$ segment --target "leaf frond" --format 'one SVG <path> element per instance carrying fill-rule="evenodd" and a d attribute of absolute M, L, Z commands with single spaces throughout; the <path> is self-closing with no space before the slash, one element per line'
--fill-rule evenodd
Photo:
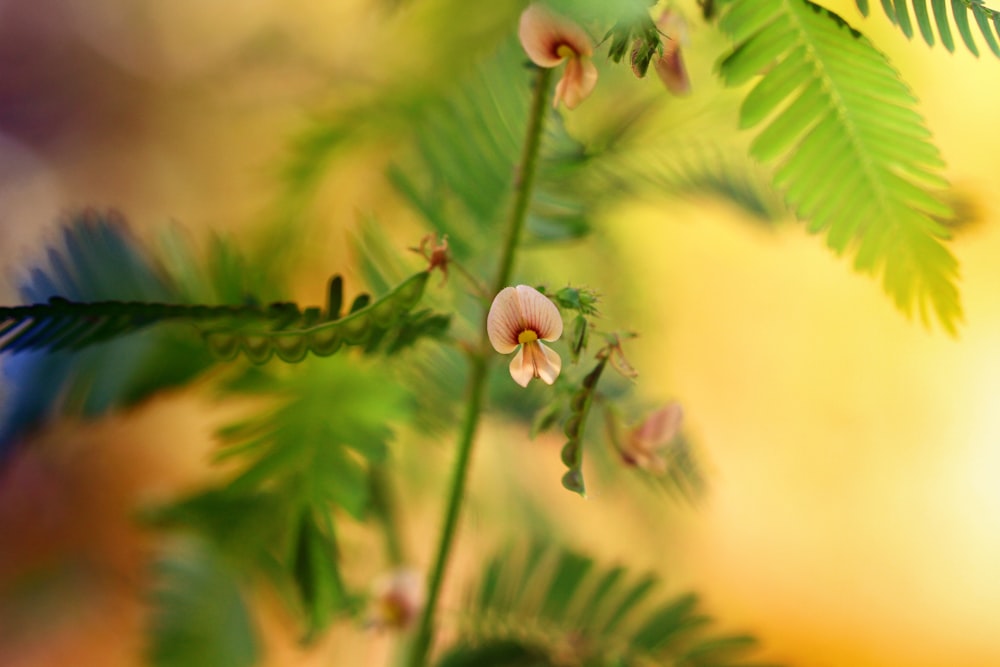
<path fill-rule="evenodd" d="M 751 145 L 751 155 L 764 162 L 778 161 L 774 179 L 799 216 L 809 221 L 809 231 L 826 233 L 827 244 L 838 254 L 853 251 L 855 269 L 881 277 L 884 288 L 904 314 L 918 313 L 926 325 L 934 317 L 953 336 L 962 317 L 956 284 L 958 263 L 943 244 L 949 233 L 933 216 L 950 217 L 950 210 L 932 192 L 948 185 L 940 173 L 944 165 L 914 107 L 917 102 L 882 54 L 836 15 L 806 0 L 735 0 L 723 16 L 719 25 L 737 42 L 732 53 L 720 63 L 720 72 L 728 85 L 740 85 L 761 76 L 742 104 L 740 118 L 743 127 L 764 126 Z"/>
<path fill-rule="evenodd" d="M 590 557 L 559 547 L 547 547 L 534 543 L 522 548 L 508 547 L 487 561 L 478 583 L 468 592 L 464 612 L 467 623 L 461 628 L 458 642 L 444 657 L 439 665 L 466 665 L 476 655 L 482 665 L 511 665 L 510 656 L 529 656 L 536 665 L 618 665 L 675 664 L 696 667 L 732 667 L 751 664 L 745 660 L 756 647 L 754 638 L 744 635 L 721 635 L 709 630 L 713 620 L 702 612 L 697 596 L 689 593 L 665 600 L 653 594 L 658 580 L 651 575 L 635 576 L 622 567 L 603 567 Z"/>
<path fill-rule="evenodd" d="M 343 581 L 338 529 L 344 519 L 367 520 L 377 509 L 371 482 L 372 469 L 386 462 L 393 432 L 389 425 L 409 414 L 408 393 L 375 365 L 341 357 L 312 360 L 268 377 L 268 381 L 233 382 L 227 390 L 273 400 L 272 404 L 217 431 L 221 446 L 215 458 L 232 471 L 227 481 L 150 512 L 147 518 L 159 527 L 196 533 L 242 572 L 261 574 L 274 584 L 292 608 L 301 612 L 306 626 L 305 640 L 313 639 L 338 616 L 358 611 L 358 598 Z M 248 374 L 257 377 L 263 370 L 247 366 Z"/>
<path fill-rule="evenodd" d="M 22 302 L 46 304 L 41 309 L 5 308 L 0 319 L 0 346 L 17 348 L 19 353 L 3 357 L 3 371 L 9 388 L 0 419 L 0 456 L 17 437 L 57 411 L 92 416 L 117 406 L 128 406 L 161 389 L 186 383 L 213 363 L 207 349 L 187 333 L 168 326 L 146 331 L 140 322 L 123 321 L 117 314 L 97 319 L 66 317 L 60 299 L 82 302 L 117 301 L 184 303 L 186 294 L 173 277 L 174 264 L 191 266 L 193 257 L 181 238 L 175 237 L 170 258 L 177 261 L 166 265 L 140 244 L 130 232 L 123 216 L 117 212 L 88 209 L 71 214 L 64 220 L 59 239 L 48 246 L 43 258 L 30 265 L 18 291 Z M 192 272 L 184 284 L 191 289 L 207 293 L 211 286 L 205 276 Z M 82 349 L 69 350 L 73 341 L 102 341 Z M 58 297 L 54 309 L 46 303 L 52 297 Z"/>
<path fill-rule="evenodd" d="M 411 345 L 420 337 L 441 335 L 448 325 L 448 317 L 424 311 L 412 317 L 406 317 L 422 296 L 429 274 L 424 270 L 410 277 L 385 296 L 371 303 L 367 294 L 356 298 L 349 313 L 341 316 L 342 282 L 338 276 L 331 280 L 331 297 L 325 315 L 316 307 L 301 311 L 295 303 L 280 302 L 264 307 L 254 305 L 220 306 L 111 301 L 80 303 L 52 296 L 48 303 L 0 308 L 0 351 L 19 352 L 33 350 L 77 350 L 135 332 L 154 324 L 170 321 L 189 323 L 200 329 L 213 352 L 222 359 L 232 359 L 242 353 L 254 363 L 265 363 L 275 354 L 285 362 L 299 362 L 310 352 L 318 356 L 329 356 L 345 345 L 363 346 L 371 352 L 380 347 L 391 353 Z"/>
<path fill-rule="evenodd" d="M 967 50 L 978 57 L 980 53 L 970 21 L 970 15 L 974 19 L 976 29 L 989 49 L 995 56 L 1000 57 L 1000 11 L 987 7 L 982 0 L 930 0 L 930 10 L 926 0 L 895 0 L 891 3 L 883 2 L 882 7 L 888 18 L 898 27 L 909 40 L 915 35 L 910 18 L 910 9 L 921 36 L 928 46 L 934 46 L 937 38 L 950 53 L 955 51 L 955 41 L 951 31 L 954 26 Z M 869 10 L 867 0 L 855 0 L 860 12 L 867 17 Z"/>

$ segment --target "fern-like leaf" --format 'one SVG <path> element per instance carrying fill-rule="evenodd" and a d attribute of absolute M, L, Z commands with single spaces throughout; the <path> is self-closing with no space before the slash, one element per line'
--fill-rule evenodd
<path fill-rule="evenodd" d="M 480 581 L 467 595 L 465 624 L 456 645 L 444 656 L 439 666 L 478 665 L 510 665 L 520 658 L 533 665 L 590 665 L 625 666 L 653 664 L 674 664 L 692 667 L 732 667 L 751 664 L 744 661 L 755 646 L 755 639 L 744 635 L 720 635 L 707 631 L 713 620 L 701 612 L 697 596 L 689 594 L 658 602 L 653 594 L 657 581 L 653 576 L 631 577 L 623 567 L 600 567 L 593 559 L 573 551 L 535 544 L 525 549 L 508 548 L 487 562 Z"/>
<path fill-rule="evenodd" d="M 429 273 L 419 272 L 397 286 L 387 295 L 371 303 L 367 294 L 356 297 L 347 316 L 340 316 L 341 284 L 339 276 L 331 280 L 331 298 L 324 316 L 317 307 L 302 311 L 293 303 L 274 303 L 267 307 L 188 305 L 147 302 L 72 302 L 60 297 L 51 297 L 47 303 L 0 308 L 0 351 L 57 350 L 65 349 L 73 351 L 138 331 L 153 324 L 169 321 L 185 322 L 200 328 L 213 352 L 224 359 L 232 359 L 242 352 L 254 363 L 265 363 L 276 353 L 285 362 L 299 362 L 310 352 L 318 356 L 329 356 L 345 345 L 363 346 L 371 350 L 381 347 L 392 353 L 406 347 L 425 336 L 440 336 L 449 323 L 447 317 L 424 311 L 412 317 L 405 317 L 421 298 Z"/>
<path fill-rule="evenodd" d="M 947 185 L 940 172 L 944 165 L 919 115 L 913 110 L 916 100 L 880 52 L 836 15 L 806 0 L 735 0 L 719 23 L 736 43 L 735 49 L 721 64 L 721 74 L 728 85 L 739 85 L 763 74 L 740 108 L 742 126 L 766 125 L 751 145 L 752 155 L 765 162 L 780 159 L 774 180 L 813 232 L 825 231 L 828 245 L 838 253 L 853 249 L 856 269 L 881 276 L 885 288 L 900 309 L 910 315 L 916 309 L 926 324 L 932 312 L 945 329 L 953 334 L 962 316 L 956 286 L 957 262 L 942 243 L 948 232 L 933 216 L 948 217 L 951 211 L 926 189 L 944 189 Z"/>
<path fill-rule="evenodd" d="M 909 8 L 906 0 L 895 0 L 894 3 L 883 2 L 883 9 L 892 22 L 897 24 L 908 39 L 912 38 L 914 32 L 908 15 L 911 8 L 920 33 L 926 44 L 932 47 L 935 43 L 935 27 L 942 44 L 949 52 L 954 52 L 955 46 L 947 6 L 951 6 L 951 18 L 967 49 L 974 55 L 979 56 L 979 49 L 974 38 L 970 22 L 970 13 L 974 20 L 979 33 L 993 54 L 1000 58 L 1000 11 L 989 8 L 980 0 L 931 0 L 931 10 L 934 16 L 934 25 L 932 24 L 926 0 L 909 0 Z M 867 0 L 856 0 L 856 4 L 863 15 L 867 16 L 869 11 Z"/>
<path fill-rule="evenodd" d="M 158 390 L 185 383 L 213 363 L 207 349 L 186 332 L 167 327 L 145 330 L 142 322 L 127 323 L 117 316 L 96 319 L 62 317 L 64 301 L 56 301 L 53 309 L 0 309 L 0 347 L 17 347 L 19 353 L 3 358 L 3 370 L 9 392 L 0 408 L 0 458 L 18 437 L 56 412 L 94 416 L 114 407 L 131 405 Z M 184 303 L 186 294 L 176 285 L 162 263 L 136 241 L 119 213 L 84 210 L 66 219 L 59 242 L 48 246 L 44 261 L 32 263 L 18 293 L 24 303 L 43 303 L 54 296 L 79 302 L 122 300 Z M 191 276 L 190 287 L 211 292 L 212 282 L 201 276 Z M 186 261 L 193 258 L 178 237 L 175 256 Z M 69 351 L 70 343 L 89 339 L 96 343 L 84 349 Z M 33 316 L 47 310 L 49 316 L 33 322 Z M 110 333 L 121 334 L 109 341 Z"/>
<path fill-rule="evenodd" d="M 196 323 L 247 318 L 267 320 L 288 318 L 289 309 L 298 314 L 293 304 L 275 304 L 270 310 L 254 306 L 203 306 L 134 301 L 109 301 L 75 302 L 55 295 L 46 302 L 22 306 L 0 307 L 0 351 L 10 352 L 71 350 L 75 351 L 137 332 L 151 325 L 172 320 Z"/>
<path fill-rule="evenodd" d="M 210 488 L 150 513 L 149 518 L 160 527 L 193 531 L 201 535 L 242 572 L 265 575 L 304 617 L 307 641 L 317 636 L 337 615 L 357 611 L 357 601 L 343 581 L 337 535 L 339 521 L 344 514 L 359 520 L 368 519 L 378 500 L 372 497 L 371 471 L 386 462 L 392 422 L 408 414 L 405 390 L 378 370 L 340 356 L 327 359 L 313 359 L 261 384 L 262 369 L 247 366 L 247 377 L 229 384 L 227 390 L 280 397 L 280 405 L 224 427 L 218 434 L 223 444 L 217 459 L 237 468 L 231 479 L 221 486 Z"/>

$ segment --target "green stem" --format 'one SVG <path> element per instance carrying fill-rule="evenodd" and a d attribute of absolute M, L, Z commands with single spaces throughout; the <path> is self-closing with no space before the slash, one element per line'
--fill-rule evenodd
<path fill-rule="evenodd" d="M 448 501 L 434 565 L 429 578 L 426 603 L 421 616 L 410 656 L 409 667 L 425 667 L 435 631 L 435 613 L 455 534 L 464 493 L 471 454 L 480 417 L 488 373 L 488 355 L 489 344 L 484 313 L 478 348 L 472 352 L 466 409 L 461 430 Z M 535 83 L 525 142 L 515 178 L 515 197 L 507 223 L 507 233 L 492 293 L 497 293 L 510 282 L 515 256 L 529 207 L 546 111 L 551 69 L 539 69 Z"/>
<path fill-rule="evenodd" d="M 525 142 L 515 177 L 515 197 L 507 225 L 507 236 L 496 278 L 493 293 L 495 294 L 508 285 L 510 280 L 516 251 L 527 216 L 537 165 L 537 160 L 548 102 L 548 92 L 552 69 L 539 69 L 535 85 Z M 484 325 L 483 330 L 484 347 L 488 339 Z"/>

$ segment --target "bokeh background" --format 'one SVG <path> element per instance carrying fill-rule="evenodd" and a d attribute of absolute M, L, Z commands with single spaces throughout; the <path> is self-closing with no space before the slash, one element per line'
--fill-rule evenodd
<path fill-rule="evenodd" d="M 880 16 L 861 20 L 852 4 L 835 7 L 887 52 L 919 97 L 964 215 L 951 246 L 960 262 L 966 322 L 956 339 L 904 319 L 871 279 L 856 274 L 790 218 L 763 223 L 739 207 L 710 196 L 646 198 L 605 212 L 593 238 L 557 251 L 551 274 L 561 281 L 608 280 L 606 311 L 642 334 L 630 347 L 642 394 L 652 400 L 680 399 L 708 472 L 709 492 L 694 508 L 651 496 L 645 505 L 625 504 L 613 485 L 595 486 L 585 501 L 559 488 L 558 440 L 527 441 L 522 427 L 490 420 L 477 449 L 457 572 L 473 566 L 487 536 L 526 496 L 562 519 L 564 537 L 610 560 L 621 559 L 662 572 L 671 590 L 695 589 L 724 626 L 756 633 L 769 657 L 795 666 L 1000 665 L 1000 270 L 994 176 L 1000 141 L 992 122 L 1000 108 L 1000 62 L 908 42 Z M 378 165 L 391 146 L 380 145 L 334 164 L 306 208 L 283 201 L 279 174 L 292 140 L 316 111 L 373 83 L 391 85 L 415 70 L 475 51 L 476 32 L 518 9 L 474 10 L 455 2 L 374 3 L 255 0 L 215 3 L 138 0 L 0 0 L 0 297 L 11 304 L 26 265 L 56 238 L 60 218 L 81 206 L 115 207 L 142 239 L 174 224 L 197 236 L 213 231 L 253 235 L 294 211 L 290 229 L 307 235 L 290 297 L 319 303 L 324 279 L 335 270 L 352 275 L 351 231 L 368 210 L 392 214 Z M 134 522 L 134 510 L 211 479 L 212 431 L 239 407 L 215 404 L 196 388 L 177 390 L 92 423 L 68 420 L 44 429 L 0 476 L 0 666 L 142 663 L 146 566 L 159 538 Z M 269 664 L 381 664 L 391 652 L 386 638 L 340 626 L 310 651 L 299 647 L 292 621 L 265 594 L 259 610 Z M 668 102 L 679 119 L 709 110 L 721 133 L 735 133 L 735 112 L 711 76 L 722 43 L 691 6 L 688 57 L 693 96 Z M 422 481 L 405 530 L 420 566 L 427 567 L 439 515 L 433 485 L 445 483 L 448 442 L 423 455 L 440 464 L 440 475 Z M 598 258 L 608 275 L 587 275 Z M 592 106 L 613 103 L 598 90 Z M 400 249 L 420 238 L 400 234 Z"/>

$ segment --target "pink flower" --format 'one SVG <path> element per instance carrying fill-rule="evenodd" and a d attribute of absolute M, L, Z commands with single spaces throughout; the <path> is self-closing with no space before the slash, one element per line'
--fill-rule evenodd
<path fill-rule="evenodd" d="M 637 466 L 658 474 L 666 472 L 667 462 L 663 452 L 678 435 L 683 417 L 683 409 L 678 402 L 674 401 L 647 416 L 645 420 L 633 428 L 629 433 L 621 453 L 623 459 L 627 464 Z"/>
<path fill-rule="evenodd" d="M 405 630 L 412 626 L 424 605 L 424 591 L 423 580 L 417 572 L 411 569 L 399 569 L 388 573 L 376 580 L 373 586 L 371 609 L 369 613 L 369 625 L 378 629 L 388 629 Z"/>
<path fill-rule="evenodd" d="M 512 378 L 522 387 L 526 387 L 532 378 L 539 378 L 547 384 L 553 384 L 561 371 L 561 360 L 558 354 L 546 347 L 541 341 L 554 341 L 560 337 L 563 329 L 562 317 L 554 303 L 534 288 L 524 285 L 502 289 L 494 299 L 487 318 L 487 331 L 491 344 L 498 353 L 507 354 L 517 349 L 517 353 L 512 360 L 509 367 Z"/>
<path fill-rule="evenodd" d="M 531 60 L 540 67 L 552 68 L 566 60 L 567 64 L 563 75 L 556 87 L 553 106 L 557 107 L 560 101 L 565 102 L 567 108 L 573 109 L 592 92 L 597 82 L 598 72 L 592 61 L 593 45 L 589 36 L 580 26 L 539 4 L 530 4 L 521 15 L 518 34 L 521 44 Z"/>
<path fill-rule="evenodd" d="M 653 60 L 653 65 L 659 77 L 669 91 L 676 95 L 684 95 L 690 92 L 690 81 L 682 57 L 680 47 L 682 41 L 686 41 L 686 24 L 678 14 L 668 10 L 663 13 L 657 23 L 657 27 L 665 36 L 662 42 L 663 51 L 661 56 Z"/>

